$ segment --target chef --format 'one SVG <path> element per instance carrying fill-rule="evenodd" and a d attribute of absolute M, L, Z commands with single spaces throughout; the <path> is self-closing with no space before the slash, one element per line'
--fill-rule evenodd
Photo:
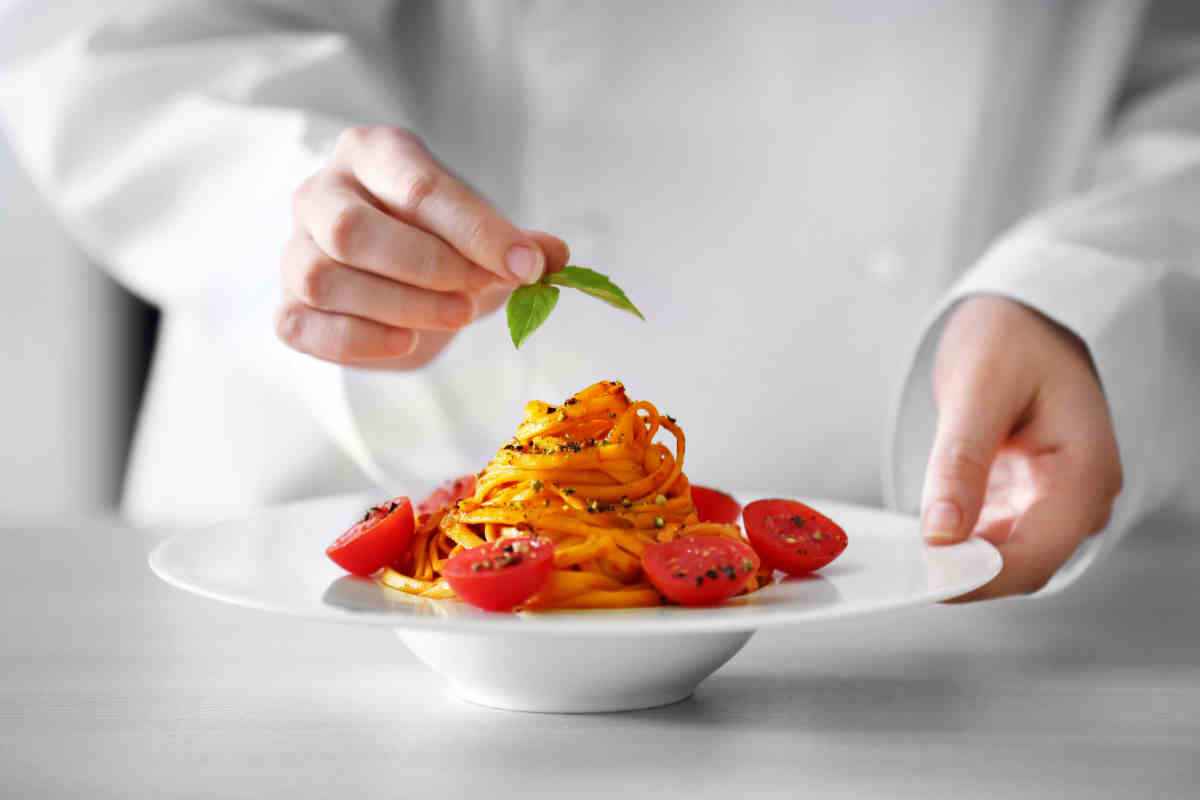
<path fill-rule="evenodd" d="M 616 378 L 679 419 L 689 435 L 687 471 L 697 483 L 886 504 L 918 514 L 933 546 L 983 534 L 1002 549 L 1005 570 L 971 600 L 1063 586 L 1152 512 L 1200 511 L 1200 37 L 1200 9 L 1187 2 L 1148 5 L 1130 0 L 776 0 L 751 3 L 359 2 L 165 2 L 78 27 L 4 79 L 3 124 L 29 171 L 83 247 L 165 314 L 127 482 L 126 511 L 141 521 L 198 522 L 274 502 L 368 486 L 415 487 L 478 468 L 512 432 L 526 399 L 558 400 L 600 378 Z M 648 315 L 645 323 L 582 296 L 564 296 L 554 316 L 517 352 L 496 310 L 511 290 L 568 261 L 608 273 Z"/>

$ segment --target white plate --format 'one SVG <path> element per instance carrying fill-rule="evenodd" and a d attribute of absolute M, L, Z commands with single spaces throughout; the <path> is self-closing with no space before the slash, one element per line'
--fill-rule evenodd
<path fill-rule="evenodd" d="M 1001 556 L 991 545 L 977 538 L 951 547 L 927 548 L 919 538 L 919 523 L 914 517 L 827 501 L 810 502 L 845 527 L 850 545 L 837 561 L 811 577 L 786 580 L 717 608 L 695 609 L 672 607 L 610 611 L 567 611 L 518 614 L 485 613 L 458 602 L 415 599 L 365 580 L 347 576 L 324 556 L 324 549 L 370 502 L 364 494 L 329 498 L 274 508 L 247 519 L 174 536 L 158 546 L 150 556 L 150 566 L 163 580 L 187 591 L 239 606 L 325 621 L 386 626 L 397 630 L 417 655 L 447 677 L 458 694 L 483 704 L 528 710 L 583 711 L 644 707 L 682 699 L 705 677 L 736 653 L 754 630 L 891 610 L 951 598 L 987 583 L 1001 570 Z M 759 495 L 739 492 L 739 499 L 747 502 Z"/>

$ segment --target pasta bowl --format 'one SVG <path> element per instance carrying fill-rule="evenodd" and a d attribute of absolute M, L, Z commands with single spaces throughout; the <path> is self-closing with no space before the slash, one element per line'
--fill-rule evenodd
<path fill-rule="evenodd" d="M 917 518 L 869 508 L 819 500 L 806 501 L 838 520 L 849 536 L 849 546 L 837 561 L 812 576 L 780 579 L 763 589 L 714 608 L 659 607 L 638 609 L 500 613 L 484 612 L 457 601 L 415 598 L 346 574 L 324 556 L 324 547 L 373 501 L 367 494 L 338 496 L 272 508 L 248 518 L 175 535 L 159 544 L 148 559 L 153 572 L 172 585 L 205 597 L 251 609 L 323 621 L 374 626 L 393 630 L 418 658 L 445 678 L 451 692 L 470 702 L 505 709 L 548 712 L 598 712 L 645 708 L 680 701 L 740 650 L 755 632 L 876 613 L 947 599 L 984 585 L 999 573 L 1002 563 L 996 548 L 977 537 L 955 546 L 930 548 L 922 544 Z M 745 503 L 763 495 L 742 491 L 737 498 Z"/>

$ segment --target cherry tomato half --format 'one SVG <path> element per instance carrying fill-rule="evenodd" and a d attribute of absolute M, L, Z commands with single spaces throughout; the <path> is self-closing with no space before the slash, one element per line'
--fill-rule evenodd
<path fill-rule="evenodd" d="M 398 497 L 391 501 L 371 508 L 360 521 L 355 524 L 326 549 L 326 554 L 343 569 L 355 575 L 366 576 L 385 566 L 400 560 L 407 552 L 412 540 L 414 529 L 414 516 L 410 500 L 405 497 Z"/>
<path fill-rule="evenodd" d="M 802 575 L 824 567 L 838 557 L 846 548 L 848 541 L 846 534 L 840 526 L 821 513 L 798 501 L 777 499 L 755 501 L 744 508 L 743 517 L 748 539 L 767 565 L 792 575 Z"/>
<path fill-rule="evenodd" d="M 743 542 L 719 536 L 697 535 L 680 537 L 669 542 L 651 544 L 645 549 L 642 559 L 643 569 L 650 581 L 661 594 L 680 605 L 693 606 L 706 606 L 717 605 L 741 591 L 759 568 L 760 559 L 751 547 Z"/>
<path fill-rule="evenodd" d="M 460 500 L 473 495 L 476 488 L 476 477 L 473 473 L 443 483 L 415 507 L 418 514 L 432 514 L 442 510 L 451 508 Z"/>
<path fill-rule="evenodd" d="M 722 524 L 735 524 L 741 512 L 741 506 L 733 497 L 718 490 L 692 484 L 691 489 L 693 502 L 701 522 L 710 522 Z"/>
<path fill-rule="evenodd" d="M 459 552 L 444 563 L 443 574 L 459 598 L 479 608 L 491 611 L 508 611 L 519 605 L 539 591 L 548 581 L 554 565 L 554 547 L 550 541 L 535 537 L 523 536 L 502 539 Z"/>

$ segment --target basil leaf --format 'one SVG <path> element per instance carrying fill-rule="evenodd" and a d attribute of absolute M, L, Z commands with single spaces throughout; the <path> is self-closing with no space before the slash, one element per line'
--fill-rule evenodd
<path fill-rule="evenodd" d="M 619 309 L 627 311 L 645 321 L 644 316 L 620 288 L 606 276 L 588 268 L 576 266 L 567 266 L 561 271 L 550 274 L 543 279 L 546 283 L 578 289 Z"/>
<path fill-rule="evenodd" d="M 556 306 L 560 293 L 558 288 L 542 283 L 537 283 L 519 287 L 510 295 L 506 308 L 507 321 L 513 344 L 517 348 L 539 327 L 543 324 Z"/>

